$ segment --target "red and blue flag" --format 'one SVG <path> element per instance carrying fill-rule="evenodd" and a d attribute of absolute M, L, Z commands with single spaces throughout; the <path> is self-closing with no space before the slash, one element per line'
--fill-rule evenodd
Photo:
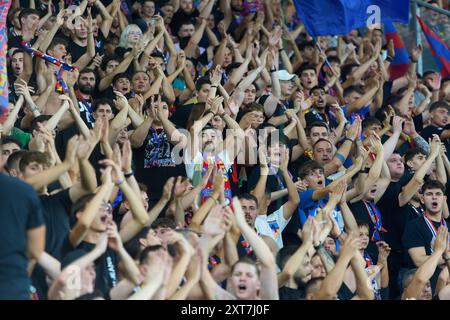
<path fill-rule="evenodd" d="M 426 38 L 429 45 L 431 51 L 440 71 L 441 76 L 444 77 L 450 76 L 450 49 L 448 45 L 444 43 L 442 39 L 441 39 L 434 33 L 432 29 L 427 26 L 421 18 L 417 16 L 417 18 L 421 26 Z"/>

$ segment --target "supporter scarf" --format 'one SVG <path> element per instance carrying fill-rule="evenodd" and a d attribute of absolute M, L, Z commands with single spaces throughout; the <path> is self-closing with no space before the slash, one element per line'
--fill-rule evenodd
<path fill-rule="evenodd" d="M 232 196 L 231 187 L 229 178 L 227 173 L 226 168 L 222 160 L 216 156 L 215 159 L 215 164 L 217 168 L 217 173 L 223 175 L 224 179 L 224 189 L 225 197 L 231 204 Z M 201 192 L 201 205 L 212 195 L 213 191 L 213 182 L 210 177 L 205 187 Z M 202 170 L 202 176 L 204 176 L 208 169 L 208 161 L 204 160 Z"/>
<path fill-rule="evenodd" d="M 68 71 L 72 71 L 78 68 L 56 58 L 42 52 L 31 47 L 30 43 L 22 41 L 22 45 L 23 47 L 26 52 L 33 56 L 36 56 L 41 58 L 48 62 L 60 67 L 65 70 Z"/>
<path fill-rule="evenodd" d="M 56 87 L 56 91 L 61 94 L 65 94 L 69 92 L 67 85 L 63 79 L 62 74 L 63 70 L 72 71 L 76 69 L 76 67 L 69 64 L 56 58 L 42 52 L 31 47 L 30 43 L 23 41 L 22 45 L 25 51 L 31 55 L 39 57 L 50 63 L 60 67 L 59 71 L 54 71 L 54 75 L 55 75 L 57 80 Z"/>
<path fill-rule="evenodd" d="M 249 243 L 246 241 L 243 235 L 242 234 L 239 240 L 242 246 L 245 250 L 246 255 L 249 255 L 253 250 Z"/>
<path fill-rule="evenodd" d="M 423 215 L 424 220 L 432 235 L 432 239 L 431 243 L 433 243 L 437 235 L 437 231 L 433 224 L 431 220 L 427 215 L 425 212 Z M 441 221 L 441 227 L 442 225 L 446 227 L 447 227 L 446 221 L 442 218 Z M 433 252 L 433 247 L 434 246 L 430 245 L 431 249 L 430 247 L 431 252 Z"/>
<path fill-rule="evenodd" d="M 217 266 L 217 265 L 221 263 L 221 259 L 216 255 L 212 255 L 214 256 L 209 256 L 208 263 L 208 269 L 211 270 Z"/>
<path fill-rule="evenodd" d="M 8 108 L 9 99 L 8 98 L 8 82 L 6 57 L 7 51 L 7 30 L 6 21 L 8 10 L 12 2 L 13 1 L 6 1 L 2 0 L 0 3 L 0 49 L 1 47 L 0 56 L 0 123 L 6 120 L 6 116 Z"/>
<path fill-rule="evenodd" d="M 382 300 L 381 297 L 380 291 L 378 287 L 378 284 L 375 276 L 371 281 L 371 283 L 373 288 L 375 299 L 376 300 Z M 363 256 L 366 263 L 366 269 L 367 269 L 374 265 L 372 260 L 371 258 L 365 250 Z"/>
<path fill-rule="evenodd" d="M 370 241 L 374 242 L 382 240 L 381 237 L 381 233 L 383 232 L 387 232 L 387 230 L 382 226 L 381 215 L 379 210 L 373 203 L 365 201 L 363 201 L 366 207 L 368 213 L 374 226 L 374 231 Z"/>

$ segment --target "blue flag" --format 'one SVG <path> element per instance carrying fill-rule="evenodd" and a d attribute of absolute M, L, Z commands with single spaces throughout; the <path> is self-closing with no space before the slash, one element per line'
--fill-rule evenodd
<path fill-rule="evenodd" d="M 382 23 L 386 21 L 407 23 L 409 16 L 409 0 L 294 0 L 296 9 L 308 32 L 311 36 L 338 35 L 348 34 L 353 30 L 367 25 L 369 20 L 373 25 L 373 17 L 378 14 L 380 20 L 376 23 Z"/>

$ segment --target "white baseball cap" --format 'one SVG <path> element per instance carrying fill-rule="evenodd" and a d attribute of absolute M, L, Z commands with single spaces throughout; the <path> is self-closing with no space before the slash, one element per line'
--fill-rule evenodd
<path fill-rule="evenodd" d="M 291 74 L 285 70 L 280 70 L 276 72 L 279 78 L 279 80 L 284 81 L 288 81 L 292 80 L 295 76 L 295 74 Z"/>

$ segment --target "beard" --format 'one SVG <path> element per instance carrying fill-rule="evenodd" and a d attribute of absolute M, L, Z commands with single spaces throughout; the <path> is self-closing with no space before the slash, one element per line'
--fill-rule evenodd
<path fill-rule="evenodd" d="M 80 86 L 79 89 L 81 93 L 86 94 L 92 94 L 94 90 L 94 87 L 93 87 L 89 85 L 84 85 L 86 86 Z"/>

